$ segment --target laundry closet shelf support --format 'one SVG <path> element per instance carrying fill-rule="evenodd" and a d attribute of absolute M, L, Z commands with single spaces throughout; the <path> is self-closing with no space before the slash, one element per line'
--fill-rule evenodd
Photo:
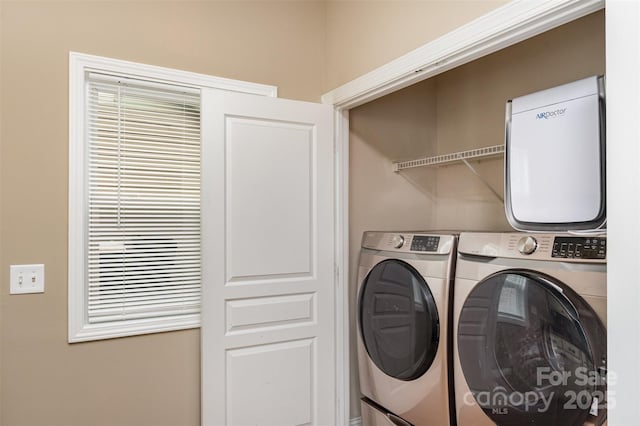
<path fill-rule="evenodd" d="M 486 147 L 465 151 L 452 153 L 406 161 L 394 162 L 393 167 L 394 172 L 398 172 L 405 169 L 426 166 L 439 166 L 474 159 L 486 158 L 504 154 L 505 145 L 496 145 L 494 146 Z"/>

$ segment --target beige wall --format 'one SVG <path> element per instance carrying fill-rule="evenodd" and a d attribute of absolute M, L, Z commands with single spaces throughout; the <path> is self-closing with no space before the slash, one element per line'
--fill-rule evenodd
<path fill-rule="evenodd" d="M 328 0 L 327 5 L 327 37 L 326 78 L 325 89 L 330 90 L 397 58 L 446 33 L 485 14 L 502 5 L 508 3 L 508 0 L 398 0 L 386 1 Z"/>
<path fill-rule="evenodd" d="M 1 118 L 0 205 L 2 250 L 0 268 L 1 290 L 1 425 L 163 425 L 180 426 L 200 424 L 200 350 L 198 330 L 167 333 L 69 345 L 67 341 L 67 284 L 68 54 L 70 50 L 268 84 L 278 85 L 282 97 L 316 101 L 322 93 L 325 30 L 324 3 L 311 2 L 65 1 L 4 1 L 0 3 Z M 8 276 L 9 264 L 42 263 L 46 265 L 46 293 L 38 295 L 9 296 Z"/>
<path fill-rule="evenodd" d="M 508 99 L 592 75 L 605 74 L 604 15 L 601 11 L 536 37 L 357 108 L 350 112 L 350 271 L 351 307 L 355 306 L 357 259 L 362 232 L 366 230 L 405 230 L 428 229 L 477 230 L 510 230 L 501 201 L 463 165 L 413 169 L 394 174 L 391 170 L 391 161 L 465 150 L 504 143 L 504 107 Z M 472 163 L 476 169 L 498 193 L 503 194 L 503 157 Z M 355 352 L 352 352 L 352 412 L 359 412 Z M 355 309 L 351 309 L 352 349 L 355 350 Z"/>

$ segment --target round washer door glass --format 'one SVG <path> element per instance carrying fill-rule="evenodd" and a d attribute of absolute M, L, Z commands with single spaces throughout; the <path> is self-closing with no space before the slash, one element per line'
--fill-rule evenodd
<path fill-rule="evenodd" d="M 437 350 L 439 339 L 439 320 L 434 298 L 423 277 L 409 264 L 399 260 L 391 259 L 380 262 L 369 272 L 362 285 L 359 302 L 359 324 L 364 345 L 371 359 L 379 369 L 389 376 L 403 380 L 413 380 L 424 374 L 432 363 Z"/>
<path fill-rule="evenodd" d="M 556 425 L 573 426 L 582 425 L 586 420 L 603 419 L 605 388 L 603 369 L 606 365 L 606 330 L 591 307 L 570 288 L 548 276 L 528 270 L 509 270 L 494 274 L 475 286 L 465 301 L 460 312 L 457 334 L 458 342 L 458 353 L 464 377 L 476 402 L 497 425 Z"/>

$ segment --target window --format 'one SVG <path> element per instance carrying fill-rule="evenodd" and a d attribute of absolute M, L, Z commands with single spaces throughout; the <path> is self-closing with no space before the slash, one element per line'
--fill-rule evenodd
<path fill-rule="evenodd" d="M 199 313 L 200 293 L 200 116 L 199 93 L 188 92 L 178 87 L 150 86 L 144 82 L 91 73 L 88 78 L 87 133 L 87 250 L 88 320 L 89 324 L 147 318 L 190 315 Z"/>
<path fill-rule="evenodd" d="M 275 94 L 269 86 L 253 85 L 72 53 L 70 70 L 69 296 L 69 338 L 71 342 L 198 327 L 200 322 L 201 254 L 200 210 L 200 167 L 201 137 L 200 90 L 205 87 L 228 88 L 260 94 Z"/>

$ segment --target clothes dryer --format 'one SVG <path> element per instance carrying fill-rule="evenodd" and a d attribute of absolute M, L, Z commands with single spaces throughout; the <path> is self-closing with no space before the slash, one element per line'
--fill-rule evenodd
<path fill-rule="evenodd" d="M 450 367 L 451 346 L 450 324 L 451 285 L 453 281 L 457 236 L 452 234 L 387 232 L 364 232 L 359 261 L 357 318 L 358 332 L 358 354 L 362 404 L 363 425 L 372 426 L 390 425 L 441 426 L 452 424 L 450 418 L 453 408 L 450 383 L 453 379 Z"/>
<path fill-rule="evenodd" d="M 459 426 L 561 425 L 566 426 L 600 425 L 606 422 L 606 237 L 579 236 L 563 234 L 487 233 L 461 233 L 456 270 L 454 305 L 454 372 L 457 422 Z"/>

